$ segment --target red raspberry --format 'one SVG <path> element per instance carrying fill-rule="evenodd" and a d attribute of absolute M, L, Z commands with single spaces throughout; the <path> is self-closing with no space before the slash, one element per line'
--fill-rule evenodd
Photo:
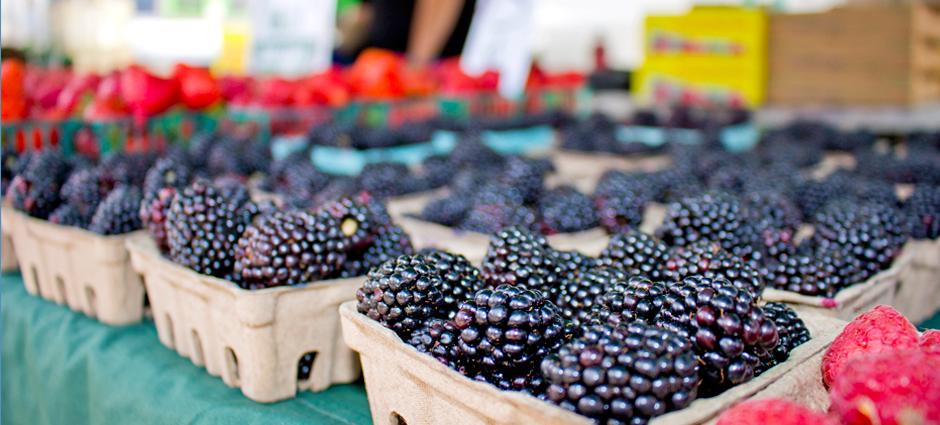
<path fill-rule="evenodd" d="M 889 306 L 880 305 L 859 316 L 847 325 L 841 334 L 837 336 L 825 354 L 822 363 L 823 382 L 828 388 L 836 377 L 841 373 L 846 363 L 853 357 L 861 353 L 872 353 L 893 348 L 904 348 L 916 346 L 919 338 L 916 328 L 901 314 Z"/>
<path fill-rule="evenodd" d="M 940 354 L 940 330 L 928 330 L 923 333 L 920 338 L 919 345 L 922 349 L 928 352 L 935 354 Z"/>
<path fill-rule="evenodd" d="M 779 399 L 762 399 L 746 401 L 736 405 L 731 409 L 723 413 L 717 421 L 717 425 L 830 425 L 836 423 L 824 414 L 818 413 L 791 401 Z"/>
<path fill-rule="evenodd" d="M 840 419 L 843 425 L 865 425 L 936 424 L 940 423 L 940 355 L 926 352 L 916 348 L 885 351 L 858 356 L 849 362 L 843 372 L 835 378 L 830 391 L 830 413 Z"/>

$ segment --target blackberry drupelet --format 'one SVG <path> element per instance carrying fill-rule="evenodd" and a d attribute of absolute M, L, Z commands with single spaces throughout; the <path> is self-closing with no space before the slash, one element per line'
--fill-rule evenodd
<path fill-rule="evenodd" d="M 462 196 L 451 196 L 433 200 L 426 204 L 422 210 L 421 215 L 422 219 L 449 227 L 454 227 L 464 220 L 472 205 L 469 199 Z"/>
<path fill-rule="evenodd" d="M 221 196 L 228 202 L 239 208 L 251 201 L 251 195 L 242 177 L 234 175 L 225 175 L 214 178 L 212 183 L 216 188 Z"/>
<path fill-rule="evenodd" d="M 234 270 L 234 252 L 238 238 L 243 234 L 246 224 L 238 214 L 238 206 L 228 202 L 212 184 L 200 178 L 176 194 L 167 213 L 166 226 L 170 257 L 174 262 L 200 273 L 224 278 Z"/>
<path fill-rule="evenodd" d="M 82 228 L 88 227 L 89 222 L 87 217 L 82 215 L 76 208 L 69 204 L 62 204 L 51 213 L 48 218 L 48 221 L 55 224 L 66 226 L 72 226 Z"/>
<path fill-rule="evenodd" d="M 90 220 L 98 206 L 108 193 L 109 189 L 103 183 L 101 174 L 96 168 L 88 168 L 73 172 L 65 182 L 61 189 L 60 194 L 62 201 L 72 206 L 77 213 L 86 221 Z"/>
<path fill-rule="evenodd" d="M 789 356 L 793 349 L 808 341 L 811 335 L 803 320 L 799 318 L 794 310 L 785 304 L 778 302 L 771 302 L 762 306 L 766 317 L 774 322 L 776 326 L 779 339 L 777 346 L 773 350 L 774 359 L 778 362 L 784 362 Z"/>
<path fill-rule="evenodd" d="M 462 356 L 479 366 L 479 374 L 474 379 L 484 380 L 502 389 L 539 393 L 542 385 L 537 369 L 542 360 L 549 354 L 555 352 L 570 336 L 570 331 L 558 309 L 538 291 L 507 285 L 501 285 L 495 288 L 487 288 L 479 291 L 468 301 L 462 303 L 453 321 L 460 333 L 458 347 Z"/>
<path fill-rule="evenodd" d="M 561 267 L 558 253 L 549 246 L 545 238 L 519 227 L 510 227 L 491 236 L 488 249 L 481 266 L 481 275 L 489 286 L 518 285 L 528 289 L 535 289 L 550 293 L 566 279 L 568 270 Z"/>
<path fill-rule="evenodd" d="M 419 329 L 429 318 L 442 317 L 444 310 L 444 297 L 440 290 L 443 279 L 432 264 L 423 255 L 410 255 L 390 260 L 371 270 L 364 284 L 357 291 L 357 310 L 394 331 L 405 340 L 409 339 L 412 332 Z"/>
<path fill-rule="evenodd" d="M 911 226 L 911 236 L 916 239 L 935 239 L 940 238 L 940 187 L 934 187 L 926 185 L 917 185 L 913 193 L 905 202 L 903 208 L 903 213 L 906 215 Z"/>
<path fill-rule="evenodd" d="M 373 224 L 370 219 L 368 207 L 350 197 L 343 197 L 335 201 L 325 204 L 321 209 L 336 219 L 342 232 L 348 239 L 348 249 L 357 250 L 363 249 L 371 244 L 374 238 L 374 233 Z"/>
<path fill-rule="evenodd" d="M 623 325 L 597 324 L 587 327 L 581 336 L 564 345 L 555 353 L 547 357 L 541 364 L 541 371 L 548 384 L 547 395 L 548 400 L 566 409 L 591 418 L 594 422 L 604 424 L 644 424 L 653 418 L 667 412 L 684 408 L 696 399 L 700 382 L 696 358 L 689 340 L 672 331 L 637 322 Z"/>
<path fill-rule="evenodd" d="M 735 195 L 719 192 L 712 192 L 693 198 L 686 198 L 670 205 L 663 223 L 657 231 L 657 235 L 667 244 L 673 246 L 686 246 L 702 240 L 718 243 L 723 249 L 743 256 L 749 253 L 748 249 L 754 242 L 757 236 L 748 222 L 752 218 L 748 209 Z"/>
<path fill-rule="evenodd" d="M 620 269 L 609 267 L 597 267 L 585 271 L 572 279 L 568 279 L 560 285 L 557 295 L 553 296 L 553 300 L 560 310 L 563 317 L 578 328 L 590 321 L 592 311 L 598 298 L 608 293 L 613 286 L 627 282 L 627 274 Z"/>
<path fill-rule="evenodd" d="M 666 245 L 653 237 L 639 231 L 632 231 L 627 233 L 612 235 L 605 249 L 599 254 L 598 262 L 606 266 L 616 267 L 631 275 L 640 275 L 656 280 L 664 278 L 666 271 L 665 267 L 668 259 L 668 249 Z"/>
<path fill-rule="evenodd" d="M 131 232 L 142 228 L 139 212 L 139 207 L 141 203 L 141 196 L 139 188 L 128 186 L 118 186 L 109 193 L 99 205 L 91 219 L 89 230 L 102 235 L 117 235 Z"/>
<path fill-rule="evenodd" d="M 438 318 L 429 319 L 411 334 L 406 343 L 414 347 L 420 352 L 428 354 L 449 367 L 465 375 L 474 375 L 476 368 L 462 357 L 458 348 L 459 331 L 452 321 L 448 321 Z"/>
<path fill-rule="evenodd" d="M 345 238 L 341 234 L 336 221 L 333 217 L 325 213 L 313 214 L 301 211 L 285 211 L 259 217 L 256 223 L 249 225 L 239 239 L 235 251 L 234 273 L 241 277 L 240 284 L 247 289 L 260 289 L 269 287 L 297 285 L 327 278 L 337 272 L 345 260 L 347 247 Z"/>
<path fill-rule="evenodd" d="M 721 278 L 726 280 L 739 290 L 745 291 L 755 298 L 759 297 L 765 285 L 761 278 L 759 267 L 721 249 L 717 244 L 708 242 L 699 242 L 690 246 L 674 248 L 670 253 L 665 269 L 666 276 L 673 281 L 681 281 L 690 276 L 702 276 L 706 278 Z"/>
<path fill-rule="evenodd" d="M 410 238 L 399 226 L 389 226 L 381 229 L 370 244 L 364 249 L 349 251 L 340 272 L 340 277 L 353 277 L 366 275 L 372 269 L 387 261 L 403 255 L 413 255 L 414 251 Z"/>
<path fill-rule="evenodd" d="M 760 254 L 760 260 L 765 263 L 776 261 L 781 261 L 796 254 L 797 248 L 794 238 L 794 230 L 765 229 L 761 233 L 760 241 L 757 245 L 757 250 Z"/>
<path fill-rule="evenodd" d="M 700 365 L 700 373 L 703 380 L 700 390 L 703 395 L 715 395 L 732 386 L 748 381 L 753 378 L 762 361 L 770 358 L 779 338 L 773 321 L 765 317 L 763 310 L 755 302 L 755 298 L 746 291 L 739 290 L 722 278 L 713 279 L 700 276 L 692 276 L 670 285 L 662 301 L 662 308 L 655 317 L 655 323 L 691 339 Z"/>
<path fill-rule="evenodd" d="M 569 186 L 561 186 L 547 192 L 542 198 L 539 206 L 542 219 L 543 232 L 548 234 L 576 232 L 590 229 L 598 226 L 598 219 L 591 198 L 581 193 Z"/>
<path fill-rule="evenodd" d="M 142 225 L 163 253 L 169 253 L 169 248 L 167 229 L 167 217 L 170 206 L 178 190 L 171 187 L 166 187 L 158 191 L 154 197 L 143 199 L 140 205 L 139 213 Z"/>
<path fill-rule="evenodd" d="M 592 309 L 589 322 L 607 323 L 616 325 L 629 323 L 635 321 L 651 322 L 663 306 L 664 296 L 667 290 L 667 282 L 655 282 L 641 276 L 631 276 L 625 281 L 619 281 L 610 286 L 607 292 L 595 300 L 595 305 Z"/>

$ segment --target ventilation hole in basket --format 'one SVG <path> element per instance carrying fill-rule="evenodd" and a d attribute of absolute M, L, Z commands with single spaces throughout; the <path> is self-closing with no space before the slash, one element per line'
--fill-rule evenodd
<path fill-rule="evenodd" d="M 38 292 L 39 284 L 39 277 L 37 267 L 34 265 L 30 267 L 30 271 L 32 279 L 32 283 L 36 286 L 35 287 Z"/>
<path fill-rule="evenodd" d="M 312 351 L 306 353 L 302 356 L 298 362 L 297 375 L 298 382 L 308 381 L 311 377 L 315 359 L 318 352 Z"/>
<path fill-rule="evenodd" d="M 392 425 L 407 425 L 407 421 L 399 414 L 398 413 L 393 411 L 390 415 L 389 420 L 389 424 Z"/>
<path fill-rule="evenodd" d="M 97 309 L 96 308 L 96 294 L 94 289 L 89 286 L 85 286 L 85 295 L 87 303 L 88 309 L 88 315 L 94 317 L 96 316 Z"/>
<path fill-rule="evenodd" d="M 204 360 L 203 349 L 200 337 L 197 331 L 194 328 L 191 332 L 191 339 L 193 348 L 192 353 L 192 361 L 197 364 L 200 365 L 204 364 Z"/>
<path fill-rule="evenodd" d="M 164 319 L 165 323 L 166 334 L 168 341 L 169 347 L 175 347 L 175 337 L 174 332 L 173 321 L 169 314 L 166 314 Z"/>
<path fill-rule="evenodd" d="M 61 275 L 55 275 L 55 281 L 56 287 L 59 293 L 63 303 L 68 304 L 67 292 L 66 289 L 64 279 Z"/>
<path fill-rule="evenodd" d="M 239 378 L 238 359 L 235 353 L 231 347 L 226 347 L 225 352 L 226 366 L 230 375 L 233 379 L 238 382 Z"/>

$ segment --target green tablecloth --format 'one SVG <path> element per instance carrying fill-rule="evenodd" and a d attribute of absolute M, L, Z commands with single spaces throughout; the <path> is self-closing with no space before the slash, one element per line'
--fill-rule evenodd
<path fill-rule="evenodd" d="M 3 274 L 0 301 L 2 305 L 2 421 L 3 425 L 84 424 L 228 424 L 238 423 L 291 424 L 366 424 L 371 422 L 364 387 L 360 384 L 334 386 L 321 393 L 303 392 L 295 399 L 273 404 L 258 404 L 244 397 L 238 389 L 233 389 L 160 344 L 152 322 L 118 328 L 106 326 L 64 307 L 27 295 L 19 274 Z"/>
<path fill-rule="evenodd" d="M 327 423 L 360 424 L 371 423 L 365 391 L 361 384 L 335 386 L 321 393 L 303 392 L 295 399 L 269 405 L 254 403 L 240 393 L 160 344 L 152 322 L 118 328 L 106 326 L 64 307 L 27 295 L 19 274 L 3 274 L 0 292 L 3 325 L 2 370 L 2 423 L 6 425 L 81 424 L 224 424 L 239 423 L 296 424 Z M 940 328 L 940 313 L 920 325 L 927 328 Z"/>

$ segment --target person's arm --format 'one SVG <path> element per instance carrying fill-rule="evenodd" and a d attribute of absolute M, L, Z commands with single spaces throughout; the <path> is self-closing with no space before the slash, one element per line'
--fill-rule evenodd
<path fill-rule="evenodd" d="M 437 58 L 454 29 L 464 4 L 464 0 L 417 0 L 411 25 L 410 34 L 406 55 L 410 65 L 423 66 Z"/>
<path fill-rule="evenodd" d="M 344 54 L 351 55 L 364 45 L 368 39 L 369 29 L 374 18 L 374 14 L 372 5 L 366 1 L 358 5 L 354 6 L 340 17 L 338 24 L 341 42 L 337 49 Z"/>

